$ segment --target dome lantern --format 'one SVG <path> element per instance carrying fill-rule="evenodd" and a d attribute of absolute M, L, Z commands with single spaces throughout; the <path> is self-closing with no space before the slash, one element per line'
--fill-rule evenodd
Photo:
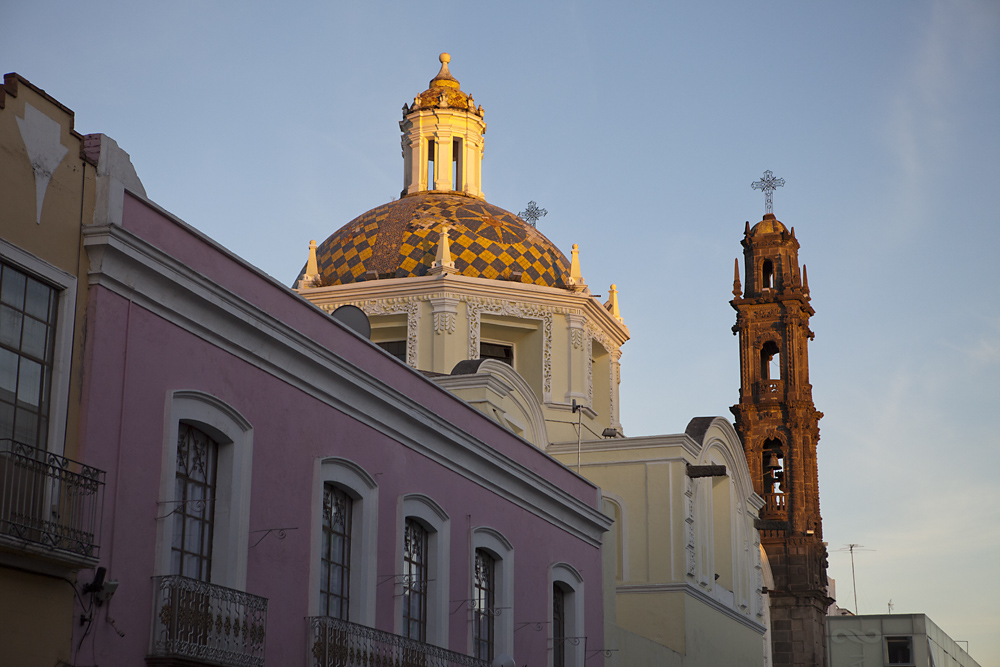
<path fill-rule="evenodd" d="M 458 192 L 483 199 L 481 184 L 481 165 L 486 127 L 483 108 L 476 105 L 472 96 L 461 91 L 458 80 L 453 77 L 449 70 L 450 54 L 442 53 L 439 58 L 441 65 L 440 71 L 429 83 L 429 88 L 415 97 L 412 105 L 403 105 L 403 119 L 400 123 L 404 174 L 402 196 L 428 191 L 443 192 Z"/>

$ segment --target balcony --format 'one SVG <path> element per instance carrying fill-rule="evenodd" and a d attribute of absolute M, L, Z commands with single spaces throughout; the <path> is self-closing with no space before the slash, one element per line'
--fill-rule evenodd
<path fill-rule="evenodd" d="M 312 656 L 311 667 L 367 667 L 373 665 L 384 665 L 388 667 L 489 667 L 489 662 L 382 631 L 341 620 L 327 617 L 309 617 L 308 621 L 308 655 Z"/>
<path fill-rule="evenodd" d="M 105 472 L 101 470 L 14 440 L 0 438 L 0 545 L 38 554 L 76 568 L 95 565 L 99 557 L 100 529 L 104 498 Z"/>
<path fill-rule="evenodd" d="M 773 519 L 787 519 L 787 511 L 785 494 L 781 493 L 764 493 L 765 506 L 763 509 L 762 517 Z"/>
<path fill-rule="evenodd" d="M 267 599 L 243 592 L 177 575 L 154 577 L 155 584 L 152 646 L 146 664 L 160 666 L 202 664 L 229 667 L 264 667 L 266 613 Z"/>
<path fill-rule="evenodd" d="M 769 402 L 780 401 L 783 396 L 783 380 L 764 380 L 757 383 L 755 392 L 760 402 Z"/>

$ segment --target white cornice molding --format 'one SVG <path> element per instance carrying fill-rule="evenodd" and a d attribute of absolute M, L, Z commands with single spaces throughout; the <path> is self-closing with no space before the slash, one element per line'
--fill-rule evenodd
<path fill-rule="evenodd" d="M 686 434 L 670 434 L 668 435 L 645 436 L 584 440 L 579 444 L 583 451 L 592 452 L 619 452 L 629 450 L 658 449 L 680 447 L 696 461 L 702 450 L 702 445 Z M 551 443 L 548 449 L 549 453 L 567 453 L 576 451 L 578 444 L 574 441 Z M 663 460 L 662 458 L 646 459 L 640 459 L 636 458 L 627 462 L 639 462 L 647 460 Z"/>
<path fill-rule="evenodd" d="M 599 511 L 523 465 L 498 453 L 493 447 L 458 428 L 422 404 L 368 374 L 299 331 L 195 271 L 129 231 L 117 226 L 92 226 L 84 229 L 84 244 L 91 261 L 90 284 L 104 287 L 397 441 L 596 547 L 611 521 Z M 277 283 L 241 260 L 240 264 L 278 287 Z M 280 286 L 293 299 L 293 290 Z M 436 391 L 446 391 L 425 380 Z M 347 330 L 331 320 L 330 325 Z M 372 415 L 389 416 L 378 420 Z"/>
<path fill-rule="evenodd" d="M 695 585 L 685 582 L 672 582 L 670 583 L 642 584 L 620 584 L 616 586 L 617 593 L 633 594 L 681 593 L 692 596 L 727 617 L 753 630 L 763 636 L 767 629 L 764 625 L 757 622 L 748 616 L 740 613 L 712 597 Z"/>
<path fill-rule="evenodd" d="M 318 304 L 333 303 L 339 304 L 404 297 L 437 297 L 442 296 L 490 299 L 500 298 L 514 302 L 528 302 L 553 308 L 555 313 L 568 314 L 585 314 L 595 326 L 610 336 L 616 346 L 622 346 L 629 338 L 629 328 L 614 318 L 596 297 L 552 287 L 509 281 L 503 281 L 452 274 L 379 280 L 316 288 L 298 289 L 300 295 Z"/>

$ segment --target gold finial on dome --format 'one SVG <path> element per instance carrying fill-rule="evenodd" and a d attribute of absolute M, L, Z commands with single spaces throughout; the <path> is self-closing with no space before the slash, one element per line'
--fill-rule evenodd
<path fill-rule="evenodd" d="M 440 72 L 430 81 L 429 88 L 442 87 L 448 87 L 458 89 L 460 86 L 459 82 L 451 74 L 448 67 L 451 57 L 449 53 L 440 53 L 439 60 L 441 64 Z"/>

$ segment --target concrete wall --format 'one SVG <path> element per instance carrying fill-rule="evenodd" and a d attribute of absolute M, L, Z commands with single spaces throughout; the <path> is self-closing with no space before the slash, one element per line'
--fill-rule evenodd
<path fill-rule="evenodd" d="M 920 667 L 955 665 L 962 667 L 980 667 L 978 663 L 946 633 L 923 614 L 894 614 L 890 615 L 827 616 L 828 648 L 828 659 L 831 667 L 879 667 L 890 664 L 887 660 L 885 637 L 912 637 L 911 664 Z"/>

